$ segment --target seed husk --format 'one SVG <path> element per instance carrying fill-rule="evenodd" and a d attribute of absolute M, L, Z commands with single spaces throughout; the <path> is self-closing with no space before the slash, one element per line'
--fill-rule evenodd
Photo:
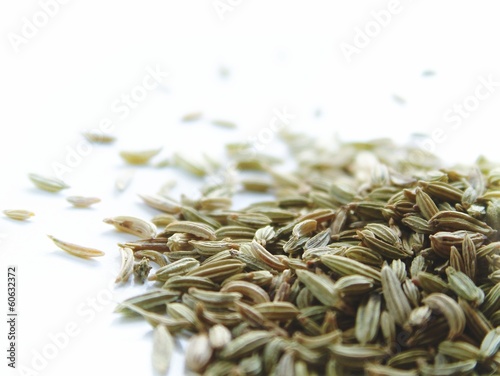
<path fill-rule="evenodd" d="M 148 258 L 144 257 L 141 260 L 133 265 L 133 270 L 136 281 L 140 283 L 144 283 L 148 277 L 150 272 L 152 268 L 150 265 L 150 262 Z"/>

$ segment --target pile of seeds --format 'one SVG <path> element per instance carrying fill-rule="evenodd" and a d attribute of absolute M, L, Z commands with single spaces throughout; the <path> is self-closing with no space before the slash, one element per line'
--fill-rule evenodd
<path fill-rule="evenodd" d="M 175 343 L 173 337 L 189 338 L 186 350 L 186 369 L 194 373 L 213 376 L 234 375 L 492 375 L 500 373 L 500 236 L 500 166 L 480 158 L 474 167 L 442 168 L 435 157 L 411 147 L 398 147 L 386 140 L 323 146 L 305 135 L 282 134 L 296 167 L 290 172 L 280 171 L 277 158 L 255 153 L 245 144 L 228 145 L 228 153 L 239 180 L 218 180 L 204 187 L 200 198 L 183 197 L 180 201 L 164 195 L 141 195 L 145 203 L 163 212 L 150 222 L 131 217 L 110 218 L 105 221 L 142 238 L 138 241 L 121 244 L 122 266 L 116 282 L 126 282 L 132 274 L 150 288 L 145 293 L 123 302 L 116 310 L 124 315 L 141 315 L 154 327 L 153 363 L 158 372 L 166 372 Z M 242 191 L 268 192 L 275 197 L 238 210 L 232 209 L 232 196 Z"/>

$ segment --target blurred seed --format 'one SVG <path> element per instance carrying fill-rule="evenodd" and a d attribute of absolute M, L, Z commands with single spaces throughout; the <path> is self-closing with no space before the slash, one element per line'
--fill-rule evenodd
<path fill-rule="evenodd" d="M 420 371 L 421 375 L 426 376 L 440 376 L 464 375 L 468 373 L 473 370 L 476 366 L 477 362 L 474 360 L 468 360 L 452 363 L 436 365 L 429 365 L 425 364 L 420 367 Z"/>
<path fill-rule="evenodd" d="M 50 177 L 43 176 L 38 174 L 31 173 L 27 175 L 31 181 L 35 184 L 35 186 L 43 190 L 51 192 L 57 192 L 63 189 L 71 188 L 66 184 L 62 180 Z"/>
<path fill-rule="evenodd" d="M 19 220 L 25 220 L 35 215 L 33 212 L 26 210 L 18 209 L 20 210 L 3 210 L 3 213 L 8 217 L 12 219 Z"/>
<path fill-rule="evenodd" d="M 207 333 L 194 334 L 189 340 L 186 349 L 186 367 L 190 370 L 194 372 L 202 372 L 208 364 L 212 356 L 213 350 L 210 343 Z"/>
<path fill-rule="evenodd" d="M 230 342 L 232 338 L 231 331 L 225 326 L 220 324 L 216 324 L 210 328 L 209 333 L 209 337 L 210 345 L 212 348 L 217 350 L 222 348 Z"/>
<path fill-rule="evenodd" d="M 357 369 L 363 369 L 365 363 L 382 359 L 387 356 L 387 351 L 381 347 L 373 345 L 355 345 L 333 344 L 329 348 L 334 358 L 341 364 L 350 368 Z"/>
<path fill-rule="evenodd" d="M 404 370 L 397 368 L 395 368 L 378 364 L 368 364 L 365 368 L 366 375 L 369 376 L 419 376 L 418 370 L 414 369 L 410 370 Z"/>
<path fill-rule="evenodd" d="M 126 190 L 131 183 L 134 176 L 135 172 L 134 170 L 126 170 L 117 177 L 115 181 L 115 186 L 117 190 L 121 192 Z"/>
<path fill-rule="evenodd" d="M 160 290 L 155 290 L 130 298 L 126 300 L 115 309 L 115 312 L 120 313 L 127 315 L 132 315 L 137 313 L 127 307 L 131 306 L 138 307 L 147 310 L 151 310 L 157 307 L 162 307 L 164 308 L 167 303 L 177 300 L 180 296 L 180 292 L 164 289 L 158 289 Z"/>
<path fill-rule="evenodd" d="M 408 319 L 406 323 L 405 327 L 407 331 L 411 331 L 411 327 L 421 327 L 427 324 L 430 319 L 432 314 L 432 309 L 428 306 L 421 306 L 412 310 Z"/>
<path fill-rule="evenodd" d="M 438 347 L 439 353 L 447 356 L 454 359 L 459 360 L 481 360 L 482 356 L 479 348 L 469 343 L 460 341 L 442 341 Z"/>
<path fill-rule="evenodd" d="M 162 213 L 162 214 L 155 215 L 151 220 L 151 222 L 157 226 L 166 226 L 171 223 L 177 221 L 177 218 L 170 214 L 166 214 Z"/>
<path fill-rule="evenodd" d="M 435 275 L 425 272 L 420 272 L 414 280 L 417 285 L 423 288 L 425 292 L 430 293 L 438 292 L 443 293 L 448 291 L 449 287 L 447 283 L 439 277 Z"/>
<path fill-rule="evenodd" d="M 201 119 L 203 113 L 196 111 L 185 114 L 181 119 L 181 121 L 186 122 L 192 122 Z"/>
<path fill-rule="evenodd" d="M 496 328 L 489 331 L 484 338 L 482 342 L 480 348 L 480 354 L 486 358 L 490 358 L 496 355 L 500 349 L 500 327 L 496 327 Z"/>
<path fill-rule="evenodd" d="M 366 300 L 365 298 L 358 308 L 356 316 L 355 331 L 356 338 L 360 344 L 365 345 L 373 340 L 378 333 L 381 311 L 381 296 L 378 294 L 371 294 Z"/>
<path fill-rule="evenodd" d="M 153 149 L 137 151 L 121 151 L 119 154 L 125 162 L 129 164 L 136 165 L 140 165 L 148 163 L 150 159 L 157 155 L 163 148 L 156 148 L 158 149 Z"/>
<path fill-rule="evenodd" d="M 424 298 L 422 302 L 428 306 L 433 310 L 443 314 L 447 320 L 449 327 L 448 339 L 453 339 L 462 334 L 466 323 L 466 319 L 463 311 L 457 302 L 448 296 L 441 293 L 433 293 Z"/>
<path fill-rule="evenodd" d="M 163 315 L 152 312 L 146 311 L 146 310 L 134 305 L 127 302 L 122 302 L 121 306 L 127 309 L 127 311 L 131 311 L 142 316 L 154 327 L 159 325 L 163 325 L 167 328 L 169 332 L 174 332 L 189 328 L 191 324 L 190 322 L 184 319 L 173 319 Z"/>
<path fill-rule="evenodd" d="M 76 196 L 70 196 L 65 199 L 69 202 L 75 207 L 80 208 L 85 208 L 97 203 L 98 203 L 102 200 L 96 197 Z"/>
<path fill-rule="evenodd" d="M 116 141 L 116 138 L 112 135 L 101 132 L 89 131 L 85 131 L 81 133 L 88 141 L 94 143 L 107 144 Z"/>
<path fill-rule="evenodd" d="M 212 124 L 217 126 L 219 127 L 233 129 L 237 127 L 236 124 L 230 121 L 222 120 L 214 120 L 213 119 Z"/>
<path fill-rule="evenodd" d="M 172 156 L 172 161 L 174 165 L 191 174 L 200 177 L 207 176 L 208 170 L 206 166 L 192 159 L 189 159 L 182 155 L 178 153 L 174 153 L 173 158 Z"/>
<path fill-rule="evenodd" d="M 172 356 L 174 345 L 174 341 L 167 328 L 163 325 L 157 325 L 154 331 L 152 362 L 155 369 L 159 374 L 166 374 L 169 368 L 170 362 Z"/>
<path fill-rule="evenodd" d="M 273 334 L 267 331 L 259 331 L 251 331 L 240 336 L 232 340 L 221 350 L 220 355 L 221 359 L 236 359 L 247 355 L 257 350 L 263 346 L 272 338 Z"/>
<path fill-rule="evenodd" d="M 167 213 L 172 214 L 178 214 L 181 210 L 182 206 L 176 201 L 166 197 L 158 195 L 151 195 L 139 194 L 139 197 L 149 206 Z"/>

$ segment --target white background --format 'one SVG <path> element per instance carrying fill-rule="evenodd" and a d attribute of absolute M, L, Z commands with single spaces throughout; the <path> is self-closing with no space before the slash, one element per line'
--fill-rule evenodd
<path fill-rule="evenodd" d="M 70 1 L 63 5 L 36 34 L 14 49 L 11 32 L 21 36 L 25 17 L 31 21 L 42 8 L 37 1 L 3 1 L 0 7 L 0 113 L 1 209 L 30 209 L 37 215 L 25 224 L 0 217 L 0 313 L 6 311 L 6 265 L 18 265 L 18 364 L 32 368 L 35 357 L 54 342 L 50 337 L 64 331 L 67 324 L 75 323 L 78 333 L 34 375 L 152 374 L 150 363 L 151 333 L 149 325 L 139 321 L 128 324 L 112 313 L 115 303 L 106 300 L 110 297 L 116 302 L 145 289 L 139 286 L 107 287 L 120 267 L 117 243 L 134 237 L 117 233 L 102 221 L 103 217 L 131 214 L 148 218 L 156 213 L 141 204 L 135 193 L 154 193 L 162 183 L 173 178 L 183 178 L 174 193 L 195 192 L 199 182 L 167 169 L 142 168 L 137 171 L 130 189 L 120 194 L 114 190 L 114 179 L 125 170 L 117 151 L 163 146 L 162 156 L 169 157 L 175 149 L 196 155 L 200 147 L 220 155 L 224 141 L 256 138 L 273 117 L 273 109 L 287 108 L 295 117 L 289 127 L 323 137 L 335 134 L 343 140 L 364 140 L 376 137 L 390 137 L 399 142 L 408 142 L 412 133 L 439 133 L 443 142 L 433 143 L 438 154 L 449 161 L 473 162 L 480 153 L 498 161 L 499 86 L 454 129 L 444 119 L 445 113 L 474 94 L 481 77 L 500 83 L 499 10 L 496 1 L 400 1 L 397 14 L 348 61 L 340 48 L 342 43 L 354 44 L 355 36 L 375 19 L 373 13 L 389 8 L 387 1 L 334 2 L 330 1 L 243 1 L 219 17 L 211 1 Z M 51 173 L 54 163 L 64 163 L 69 149 L 81 142 L 81 130 L 97 128 L 105 117 L 113 121 L 112 133 L 118 138 L 116 145 L 97 147 L 63 178 L 73 187 L 56 195 L 35 190 L 25 175 L 30 172 Z M 125 118 L 112 110 L 113 103 L 141 83 L 148 65 L 170 74 Z M 107 251 L 106 257 L 93 261 L 78 260 L 57 250 L 46 234 Z M 72 209 L 63 198 L 71 194 L 97 195 L 104 201 L 89 210 Z M 14 375 L 6 366 L 7 328 L 2 317 L 0 374 Z M 221 131 L 210 125 L 207 120 L 219 118 L 237 122 L 239 131 Z M 203 111 L 205 121 L 184 125 L 179 119 L 190 111 Z M 180 352 L 174 356 L 171 375 L 184 374 Z M 275 150 L 275 140 L 265 145 L 268 150 Z M 221 68 L 230 72 L 226 78 L 221 77 Z M 421 74 L 427 70 L 436 72 L 432 77 Z M 394 97 L 404 98 L 404 105 Z"/>

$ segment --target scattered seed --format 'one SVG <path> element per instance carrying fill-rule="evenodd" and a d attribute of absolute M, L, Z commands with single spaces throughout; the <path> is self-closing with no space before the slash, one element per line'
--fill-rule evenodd
<path fill-rule="evenodd" d="M 78 245 L 60 240 L 50 235 L 48 236 L 58 247 L 67 252 L 75 256 L 83 258 L 87 258 L 104 256 L 105 253 L 99 250 Z"/>
<path fill-rule="evenodd" d="M 46 191 L 53 192 L 57 192 L 63 189 L 71 188 L 61 180 L 54 178 L 44 176 L 32 173 L 31 172 L 28 176 L 33 183 L 39 188 Z"/>
<path fill-rule="evenodd" d="M 98 203 L 102 200 L 96 197 L 76 196 L 70 196 L 65 199 L 69 202 L 74 206 L 78 208 L 85 208 L 97 203 Z"/>
<path fill-rule="evenodd" d="M 101 132 L 89 131 L 85 131 L 81 134 L 90 142 L 94 143 L 98 143 L 105 144 L 112 143 L 117 140 L 114 136 Z"/>
<path fill-rule="evenodd" d="M 150 159 L 159 154 L 162 148 L 155 149 L 136 151 L 120 151 L 120 155 L 125 162 L 132 165 L 143 165 L 149 163 Z"/>
<path fill-rule="evenodd" d="M 3 213 L 9 218 L 22 221 L 28 219 L 33 216 L 36 215 L 32 212 L 27 210 L 18 209 L 16 210 L 3 210 Z"/>

